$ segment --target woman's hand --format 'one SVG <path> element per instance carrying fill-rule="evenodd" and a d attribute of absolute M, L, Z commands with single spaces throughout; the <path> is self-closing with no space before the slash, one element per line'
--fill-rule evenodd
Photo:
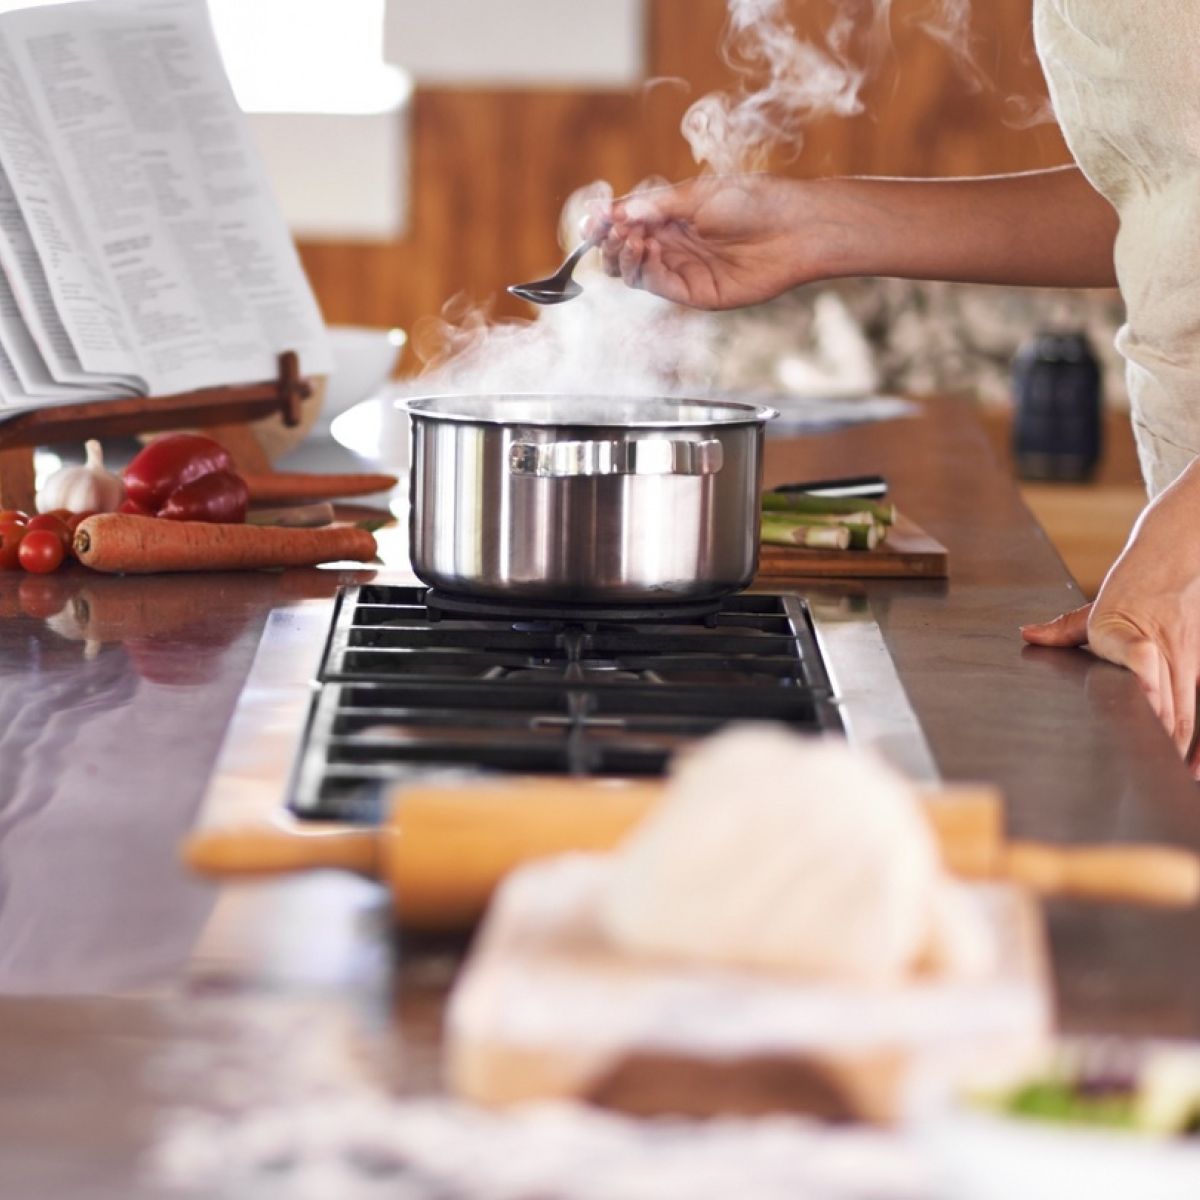
<path fill-rule="evenodd" d="M 765 301 L 796 285 L 820 277 L 814 249 L 819 240 L 814 236 L 815 212 L 806 183 L 765 175 L 701 177 L 679 185 L 632 194 L 615 202 L 607 211 L 599 211 L 585 223 L 584 235 L 600 243 L 607 273 L 678 303 L 706 309 L 732 308 Z"/>
<path fill-rule="evenodd" d="M 792 180 L 764 174 L 701 177 L 679 185 L 635 193 L 597 210 L 584 226 L 584 235 L 601 245 L 608 273 L 676 302 L 703 308 L 729 308 L 765 301 L 797 285 L 822 279 L 866 275 L 1034 286 L 1112 286 L 1115 282 L 1112 249 L 1117 227 L 1115 212 L 1074 166 L 1008 176 L 951 180 L 855 179 Z"/>
<path fill-rule="evenodd" d="M 1143 512 L 1126 547 L 1107 576 L 1095 602 L 1046 623 L 1022 628 L 1025 641 L 1044 646 L 1076 646 L 1086 643 L 1097 655 L 1133 670 L 1158 717 L 1195 774 L 1200 779 L 1200 748 L 1195 749 L 1197 684 L 1200 679 L 1200 459 L 1196 461 Z"/>

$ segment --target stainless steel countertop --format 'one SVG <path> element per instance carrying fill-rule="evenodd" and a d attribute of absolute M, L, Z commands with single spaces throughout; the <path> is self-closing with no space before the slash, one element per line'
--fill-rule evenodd
<path fill-rule="evenodd" d="M 402 957 L 396 974 L 378 890 L 361 881 L 328 875 L 217 890 L 189 878 L 176 861 L 176 844 L 193 822 L 265 622 L 333 594 L 338 571 L 110 579 L 75 569 L 46 579 L 0 574 L 0 1150 L 12 1195 L 133 1197 L 160 1194 L 137 1166 L 162 1115 L 174 1105 L 210 1103 L 216 1083 L 202 1068 L 239 1030 L 242 1043 L 265 1054 L 264 1021 L 287 1021 L 317 1004 L 369 1030 L 383 1063 L 406 1091 L 436 1083 L 437 1015 L 449 961 L 442 955 Z M 767 445 L 768 482 L 882 470 L 902 508 L 951 548 L 950 582 L 879 581 L 864 588 L 944 778 L 998 782 L 1008 795 L 1011 830 L 1050 840 L 1162 840 L 1200 848 L 1200 797 L 1129 676 L 1082 653 L 1023 649 L 1016 626 L 1080 602 L 1061 562 L 1000 471 L 966 405 L 932 400 L 922 417 Z M 1200 1035 L 1200 960 L 1186 949 L 1200 941 L 1200 916 L 1057 904 L 1049 908 L 1061 1017 L 1067 1027 Z M 276 783 L 247 764 L 246 784 L 215 817 L 260 815 L 278 804 Z M 197 1069 L 169 1080 L 152 1065 L 186 1046 Z M 388 552 L 403 559 L 403 537 L 397 534 Z"/>

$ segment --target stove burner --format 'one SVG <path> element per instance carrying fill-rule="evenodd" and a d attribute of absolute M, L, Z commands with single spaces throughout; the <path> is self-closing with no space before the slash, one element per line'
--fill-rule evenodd
<path fill-rule="evenodd" d="M 712 604 L 643 609 L 508 606 L 427 592 L 424 588 L 373 584 L 345 589 L 339 597 L 289 803 L 300 815 L 341 820 L 376 820 L 390 788 L 425 776 L 456 771 L 625 776 L 659 775 L 675 752 L 731 721 L 775 721 L 812 734 L 842 727 L 805 603 L 796 596 L 738 594 Z"/>
<path fill-rule="evenodd" d="M 437 621 L 446 616 L 469 617 L 508 621 L 512 623 L 546 621 L 578 623 L 586 626 L 595 623 L 677 623 L 698 620 L 714 626 L 724 601 L 722 597 L 698 601 L 667 601 L 654 605 L 569 604 L 523 600 L 510 601 L 453 594 L 430 588 L 425 595 L 425 604 L 430 621 Z"/>

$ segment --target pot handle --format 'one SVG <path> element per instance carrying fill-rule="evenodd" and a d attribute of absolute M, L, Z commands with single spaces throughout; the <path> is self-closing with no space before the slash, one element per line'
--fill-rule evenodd
<path fill-rule="evenodd" d="M 541 443 L 518 442 L 510 445 L 509 466 L 511 475 L 551 478 L 592 477 L 621 475 L 662 476 L 672 475 L 695 476 L 716 474 L 723 466 L 723 444 L 717 439 L 694 441 L 657 438 L 617 441 L 568 441 Z"/>

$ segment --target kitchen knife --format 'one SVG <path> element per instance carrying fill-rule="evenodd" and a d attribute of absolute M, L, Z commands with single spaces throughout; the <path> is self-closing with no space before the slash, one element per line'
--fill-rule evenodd
<path fill-rule="evenodd" d="M 662 796 L 661 783 L 619 785 L 544 778 L 526 781 L 402 789 L 395 795 L 388 820 L 380 828 L 315 828 L 299 824 L 204 830 L 192 835 L 184 849 L 185 862 L 195 871 L 212 877 L 274 874 L 323 867 L 339 868 L 376 878 L 390 887 L 399 923 L 413 929 L 462 929 L 480 918 L 495 887 L 509 871 L 529 860 L 567 852 L 612 850 Z M 1166 907 L 1187 907 L 1200 901 L 1200 857 L 1190 851 L 1164 846 L 1057 846 L 1003 840 L 1001 799 L 994 789 L 961 787 L 926 793 L 922 798 L 948 870 L 964 878 L 1009 880 L 1048 895 Z"/>
<path fill-rule="evenodd" d="M 803 482 L 789 483 L 777 486 L 772 491 L 783 494 L 799 493 L 832 498 L 854 498 L 883 499 L 888 493 L 888 482 L 880 475 L 861 476 Z"/>

